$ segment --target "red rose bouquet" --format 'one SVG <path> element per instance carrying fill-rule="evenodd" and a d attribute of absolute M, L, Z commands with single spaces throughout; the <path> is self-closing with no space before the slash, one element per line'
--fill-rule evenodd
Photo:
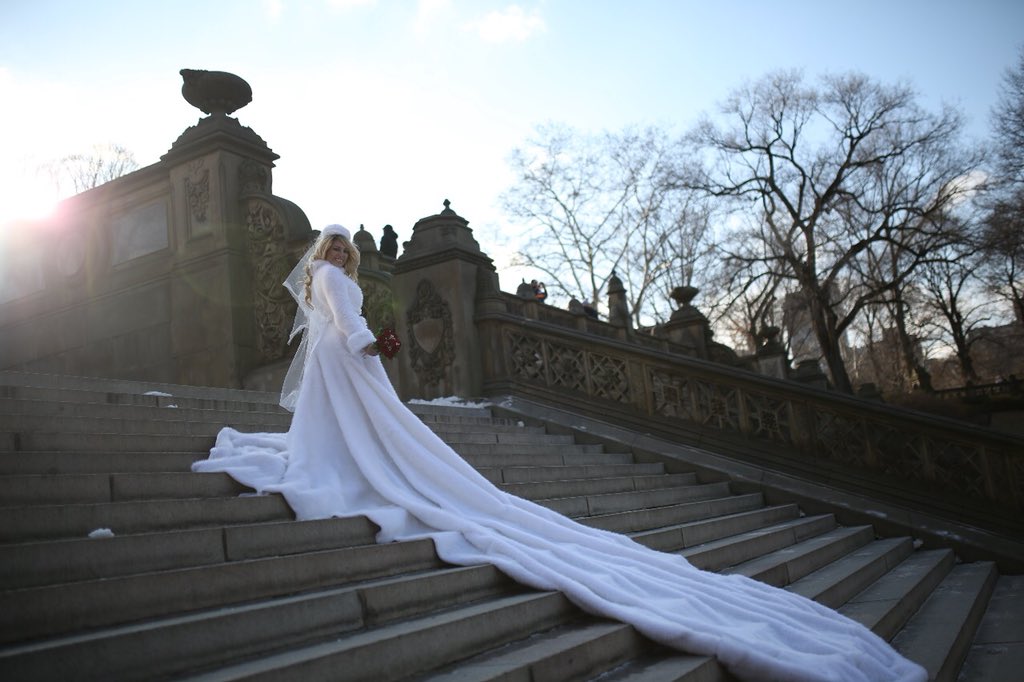
<path fill-rule="evenodd" d="M 389 359 L 395 356 L 399 351 L 401 347 L 401 343 L 393 329 L 389 328 L 384 328 L 378 332 L 375 344 L 380 353 Z"/>

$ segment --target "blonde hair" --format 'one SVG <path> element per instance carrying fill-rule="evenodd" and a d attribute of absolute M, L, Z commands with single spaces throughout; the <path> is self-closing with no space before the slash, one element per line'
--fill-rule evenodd
<path fill-rule="evenodd" d="M 348 255 L 344 268 L 345 273 L 354 281 L 358 283 L 358 271 L 360 256 L 358 248 L 348 239 L 340 235 L 335 235 L 330 238 L 321 240 L 305 267 L 305 279 L 304 283 L 306 303 L 311 306 L 312 265 L 315 260 L 326 260 L 327 254 L 335 241 L 340 241 Z"/>

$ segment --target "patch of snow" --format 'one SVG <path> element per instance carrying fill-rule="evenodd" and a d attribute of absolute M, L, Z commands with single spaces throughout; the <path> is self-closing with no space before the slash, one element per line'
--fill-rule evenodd
<path fill-rule="evenodd" d="M 155 391 L 148 391 L 142 394 L 147 396 L 168 397 L 174 397 L 170 394 L 165 392 Z"/>
<path fill-rule="evenodd" d="M 164 406 L 166 408 L 177 408 L 179 407 L 175 404 L 169 404 Z"/>
<path fill-rule="evenodd" d="M 474 408 L 490 407 L 493 403 L 485 402 L 477 402 L 467 401 L 461 398 L 452 396 L 436 398 L 431 400 L 412 399 L 408 402 L 411 404 L 434 405 Z"/>
<path fill-rule="evenodd" d="M 525 427 L 525 426 L 524 422 L 520 420 L 520 421 L 517 422 L 517 426 L 520 427 Z"/>
<path fill-rule="evenodd" d="M 88 535 L 89 538 L 104 538 L 115 537 L 115 535 L 110 528 L 99 528 L 90 532 Z"/>

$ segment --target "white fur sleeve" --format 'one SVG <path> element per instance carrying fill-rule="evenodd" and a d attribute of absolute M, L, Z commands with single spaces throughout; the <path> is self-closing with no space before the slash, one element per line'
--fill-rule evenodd
<path fill-rule="evenodd" d="M 331 310 L 334 325 L 346 336 L 346 348 L 353 354 L 360 354 L 365 347 L 375 341 L 374 335 L 368 328 L 365 320 L 361 315 L 350 294 L 348 287 L 358 287 L 343 271 L 334 266 L 324 266 L 317 271 L 324 296 Z"/>

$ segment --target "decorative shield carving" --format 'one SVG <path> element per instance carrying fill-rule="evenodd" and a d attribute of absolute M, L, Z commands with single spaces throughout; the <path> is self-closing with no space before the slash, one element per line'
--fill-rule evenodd
<path fill-rule="evenodd" d="M 443 320 L 436 318 L 431 318 L 418 321 L 412 328 L 415 340 L 420 347 L 428 354 L 434 353 L 443 338 L 444 328 Z"/>
<path fill-rule="evenodd" d="M 454 359 L 454 341 L 450 307 L 436 291 L 429 280 L 423 278 L 417 286 L 416 299 L 407 313 L 407 326 L 411 330 L 410 359 L 413 369 L 422 385 L 435 385 L 449 382 L 448 371 Z"/>

